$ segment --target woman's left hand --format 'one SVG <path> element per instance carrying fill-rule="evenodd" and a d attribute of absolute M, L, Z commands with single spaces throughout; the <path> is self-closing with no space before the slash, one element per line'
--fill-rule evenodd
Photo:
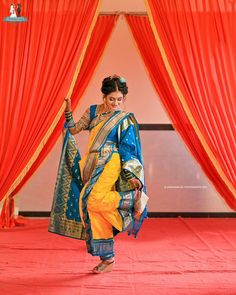
<path fill-rule="evenodd" d="M 136 189 L 141 190 L 142 189 L 142 185 L 140 181 L 136 178 L 133 178 L 128 181 L 132 184 L 133 184 L 133 185 Z"/>

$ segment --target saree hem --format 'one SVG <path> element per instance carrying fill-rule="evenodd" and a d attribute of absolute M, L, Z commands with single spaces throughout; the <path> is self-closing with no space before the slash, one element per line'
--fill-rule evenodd
<path fill-rule="evenodd" d="M 85 240 L 85 237 L 78 237 L 71 235 L 61 233 L 56 230 L 54 232 L 52 229 L 48 229 L 48 232 L 56 234 L 62 236 L 71 238 L 79 240 Z"/>
<path fill-rule="evenodd" d="M 90 249 L 87 251 L 93 256 L 103 256 L 114 255 L 114 242 L 113 238 L 109 238 L 111 239 L 101 239 L 93 240 Z"/>

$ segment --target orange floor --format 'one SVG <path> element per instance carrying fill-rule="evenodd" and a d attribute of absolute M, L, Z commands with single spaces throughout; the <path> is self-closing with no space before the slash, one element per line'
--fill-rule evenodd
<path fill-rule="evenodd" d="M 98 295 L 103 294 L 116 295 L 140 295 L 153 294 L 161 295 L 178 294 L 199 295 L 204 294 L 219 295 L 236 294 L 236 219 L 230 218 L 163 218 L 151 219 L 146 220 L 137 239 L 129 237 L 125 234 L 121 234 L 115 239 L 116 259 L 116 265 L 113 272 L 101 275 L 91 274 L 90 270 L 96 264 L 98 259 L 87 254 L 84 241 L 67 238 L 47 232 L 48 219 L 27 219 L 27 224 L 23 227 L 0 231 L 0 295 L 39 295 Z"/>

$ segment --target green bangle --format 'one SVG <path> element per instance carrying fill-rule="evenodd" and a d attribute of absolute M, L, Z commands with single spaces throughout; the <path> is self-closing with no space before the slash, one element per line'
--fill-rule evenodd
<path fill-rule="evenodd" d="M 69 122 L 72 120 L 74 123 L 72 113 L 71 111 L 66 111 L 65 114 L 66 121 Z"/>
<path fill-rule="evenodd" d="M 125 170 L 124 169 L 124 173 L 127 180 L 129 180 L 135 177 L 133 174 L 134 173 L 129 172 L 131 171 Z"/>

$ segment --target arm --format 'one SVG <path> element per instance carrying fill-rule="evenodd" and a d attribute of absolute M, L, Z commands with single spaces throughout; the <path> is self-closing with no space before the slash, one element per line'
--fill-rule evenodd
<path fill-rule="evenodd" d="M 134 188 L 142 189 L 144 182 L 144 172 L 143 167 L 141 150 L 139 133 L 138 126 L 137 122 L 131 113 L 129 117 L 128 117 L 120 124 L 118 133 L 119 143 L 119 152 L 121 156 L 122 165 L 122 169 L 126 179 L 131 185 Z"/>
<path fill-rule="evenodd" d="M 77 123 L 74 123 L 71 107 L 71 102 L 70 98 L 66 98 L 65 101 L 66 101 L 65 116 L 70 133 L 73 135 L 80 132 L 80 131 L 88 129 L 88 128 L 90 124 L 90 108 L 88 108 L 80 119 Z"/>

